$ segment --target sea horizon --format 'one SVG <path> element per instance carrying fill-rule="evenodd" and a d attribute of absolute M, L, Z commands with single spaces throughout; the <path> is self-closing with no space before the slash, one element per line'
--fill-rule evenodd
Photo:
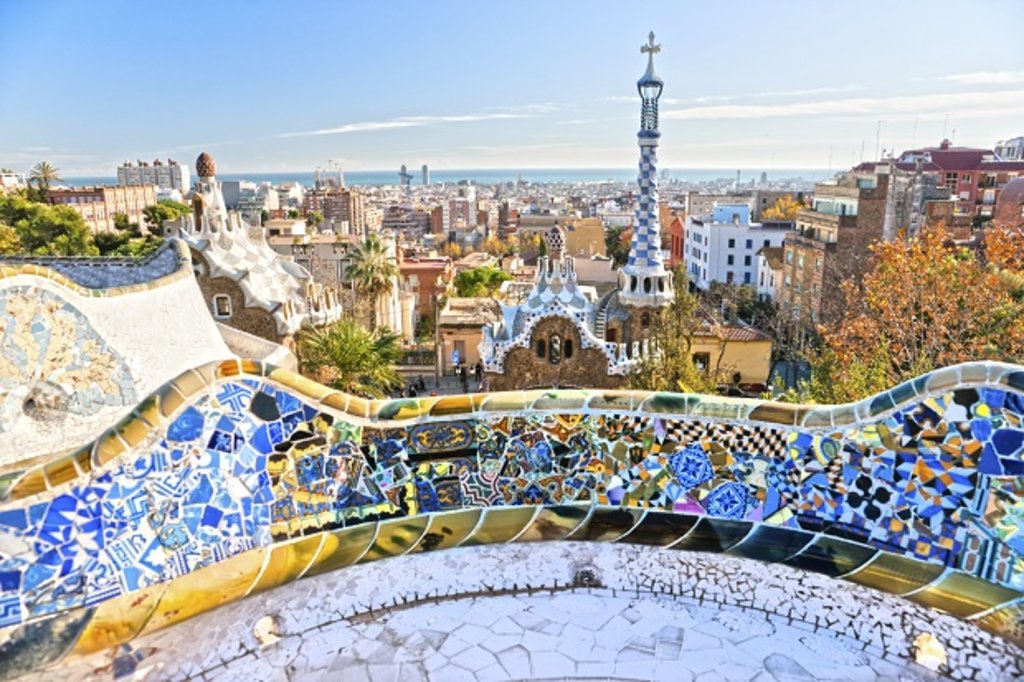
<path fill-rule="evenodd" d="M 430 181 L 433 185 L 456 184 L 465 180 L 484 185 L 514 182 L 519 178 L 524 182 L 538 183 L 567 182 L 636 182 L 636 168 L 523 168 L 516 169 L 430 169 Z M 741 184 L 760 180 L 763 172 L 770 181 L 801 179 L 807 181 L 820 181 L 830 177 L 836 172 L 821 168 L 739 168 Z M 297 182 L 305 186 L 313 186 L 316 175 L 315 171 L 293 172 L 247 172 L 218 174 L 218 178 L 223 181 L 270 182 L 275 185 Z M 735 181 L 737 169 L 721 168 L 674 169 L 668 168 L 658 173 L 662 182 L 696 182 Z M 370 170 L 365 171 L 349 171 L 344 173 L 346 185 L 355 186 L 399 185 L 398 170 Z M 116 175 L 106 176 L 68 176 L 60 183 L 72 186 L 117 184 Z M 409 169 L 413 186 L 422 186 L 421 169 Z M 337 173 L 321 171 L 322 178 L 337 177 Z"/>

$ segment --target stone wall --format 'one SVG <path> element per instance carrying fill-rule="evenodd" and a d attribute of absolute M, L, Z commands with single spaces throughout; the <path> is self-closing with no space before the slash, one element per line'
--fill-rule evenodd
<path fill-rule="evenodd" d="M 570 320 L 559 317 L 551 317 L 539 321 L 533 329 L 530 340 L 530 348 L 514 348 L 505 356 L 504 373 L 490 373 L 486 375 L 489 388 L 496 391 L 528 388 L 577 387 L 613 388 L 624 385 L 626 377 L 608 376 L 608 361 L 603 351 L 593 348 L 581 348 L 580 332 Z M 549 358 L 550 340 L 555 334 L 561 339 L 563 350 L 559 364 L 552 364 Z M 572 357 L 565 357 L 564 349 L 566 341 L 572 341 Z M 545 351 L 544 357 L 538 356 L 537 343 L 543 339 Z"/>
<path fill-rule="evenodd" d="M 276 321 L 271 313 L 261 308 L 247 307 L 244 294 L 236 282 L 226 277 L 212 277 L 205 275 L 199 275 L 197 280 L 211 317 L 214 313 L 214 295 L 226 295 L 230 298 L 232 314 L 229 319 L 217 320 L 227 325 L 261 338 L 287 346 L 287 338 L 281 337 L 278 333 Z"/>

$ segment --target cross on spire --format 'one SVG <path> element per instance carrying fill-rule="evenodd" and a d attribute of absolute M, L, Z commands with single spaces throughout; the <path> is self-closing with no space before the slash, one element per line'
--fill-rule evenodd
<path fill-rule="evenodd" d="M 655 38 L 655 34 L 651 31 L 648 38 L 648 43 L 641 46 L 640 50 L 642 54 L 647 53 L 650 59 L 653 59 L 653 55 L 661 51 L 661 45 L 654 42 Z"/>

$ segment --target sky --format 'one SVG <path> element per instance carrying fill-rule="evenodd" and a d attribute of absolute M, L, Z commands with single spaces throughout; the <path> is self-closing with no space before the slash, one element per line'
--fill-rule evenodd
<path fill-rule="evenodd" d="M 244 0 L 180 0 L 162 3 L 132 0 L 0 0 L 0 166 L 22 171 L 46 159 L 65 175 L 111 175 L 124 159 L 175 158 L 192 166 L 200 150 L 211 152 L 221 173 L 396 169 L 402 163 L 439 169 L 626 168 L 635 165 L 639 104 L 635 85 L 647 62 L 638 49 L 652 29 L 663 48 L 655 63 L 662 79 L 660 164 L 664 168 L 844 168 L 876 154 L 874 150 L 938 144 L 944 133 L 957 144 L 992 147 L 997 140 L 1024 135 L 1024 52 L 1015 34 L 1024 21 L 1024 2 L 1017 0 L 972 2 L 936 0 L 661 2 L 520 0 L 516 2 Z"/>

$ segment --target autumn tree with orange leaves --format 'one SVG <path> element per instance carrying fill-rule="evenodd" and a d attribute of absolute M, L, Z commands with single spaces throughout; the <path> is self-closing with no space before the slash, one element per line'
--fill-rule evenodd
<path fill-rule="evenodd" d="M 845 287 L 846 313 L 838 326 L 822 329 L 823 346 L 812 360 L 812 378 L 800 397 L 818 402 L 837 403 L 859 400 L 928 371 L 961 362 L 988 359 L 1021 363 L 1024 355 L 1024 235 L 993 227 L 987 234 L 985 257 L 967 248 L 953 246 L 944 227 L 939 225 L 916 238 L 874 244 L 874 268 L 865 275 L 861 287 Z"/>
<path fill-rule="evenodd" d="M 786 194 L 775 201 L 773 205 L 764 210 L 761 215 L 762 220 L 769 221 L 791 221 L 795 219 L 797 211 L 806 207 L 800 200 L 795 198 L 791 194 Z"/>

